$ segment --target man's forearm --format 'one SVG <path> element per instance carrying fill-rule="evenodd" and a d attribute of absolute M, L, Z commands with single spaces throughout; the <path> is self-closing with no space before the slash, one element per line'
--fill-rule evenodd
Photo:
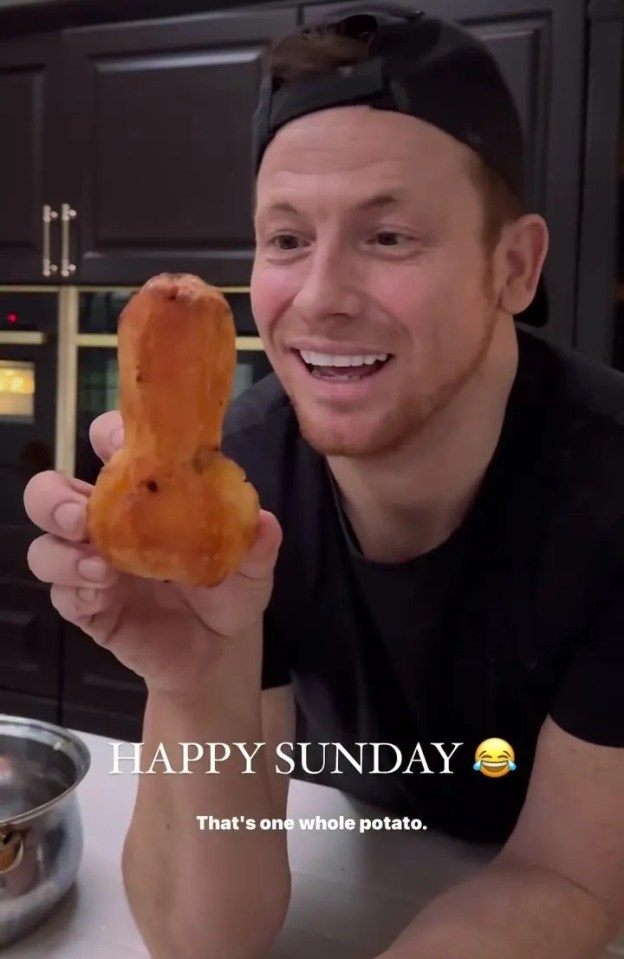
<path fill-rule="evenodd" d="M 124 882 L 132 913 L 154 959 L 222 959 L 256 959 L 264 955 L 279 931 L 288 904 L 290 885 L 285 835 L 278 831 L 246 830 L 200 830 L 196 816 L 269 818 L 278 814 L 274 808 L 264 750 L 255 755 L 252 774 L 243 775 L 245 761 L 232 750 L 232 759 L 220 764 L 219 774 L 206 774 L 205 763 L 190 774 L 167 775 L 156 762 L 155 774 L 141 775 L 133 820 L 124 846 L 123 865 Z M 199 697 L 184 702 L 161 694 L 149 695 L 144 724 L 144 755 L 153 756 L 161 743 L 176 770 L 183 766 L 181 743 L 232 742 L 262 743 L 259 682 L 248 662 L 243 644 L 257 640 L 245 638 L 242 645 L 233 643 Z"/>
<path fill-rule="evenodd" d="M 427 906 L 379 959 L 515 959 L 603 959 L 607 946 L 617 933 L 605 907 L 589 893 L 564 878 L 537 867 L 499 858 L 465 882 L 444 893 Z"/>

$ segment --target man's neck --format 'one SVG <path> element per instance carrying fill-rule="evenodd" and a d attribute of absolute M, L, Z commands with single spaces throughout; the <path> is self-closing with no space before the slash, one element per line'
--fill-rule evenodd
<path fill-rule="evenodd" d="M 469 511 L 499 442 L 510 392 L 516 375 L 518 358 L 515 330 L 506 324 L 499 324 L 486 359 L 480 371 L 461 391 L 450 405 L 416 435 L 391 454 L 375 459 L 328 458 L 328 464 L 340 490 L 344 507 L 365 557 L 381 562 L 400 562 L 426 553 L 441 545 L 461 524 Z"/>

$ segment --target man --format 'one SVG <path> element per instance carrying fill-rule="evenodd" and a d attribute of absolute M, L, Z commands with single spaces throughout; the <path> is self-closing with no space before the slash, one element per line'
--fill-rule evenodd
<path fill-rule="evenodd" d="M 547 302 L 540 277 L 549 244 L 545 220 L 523 208 L 522 137 L 513 102 L 488 52 L 458 28 L 430 18 L 398 13 L 355 17 L 281 41 L 272 52 L 255 120 L 256 252 L 252 285 L 253 314 L 276 374 L 253 388 L 230 409 L 223 449 L 244 466 L 264 505 L 256 544 L 239 572 L 213 591 L 134 581 L 105 568 L 84 541 L 84 508 L 90 486 L 47 473 L 34 478 L 26 491 L 26 509 L 45 534 L 30 549 L 33 574 L 51 584 L 55 608 L 145 678 L 149 692 L 144 735 L 147 751 L 162 741 L 171 757 L 184 741 L 266 742 L 268 763 L 250 777 L 233 761 L 220 777 L 143 776 L 124 852 L 123 876 L 134 916 L 154 957 L 265 957 L 283 922 L 291 888 L 285 840 L 280 832 L 196 833 L 195 814 L 282 816 L 286 808 L 286 776 L 275 775 L 272 746 L 293 741 L 317 744 L 316 758 L 297 771 L 466 839 L 495 839 L 501 851 L 478 875 L 432 902 L 384 953 L 384 959 L 586 959 L 601 955 L 624 921 L 624 712 L 621 707 L 624 549 L 624 382 L 617 374 L 561 352 L 514 324 L 544 324 Z M 407 758 L 418 742 L 425 752 L 407 773 L 356 772 L 348 760 L 320 775 L 322 743 L 391 743 Z M 474 750 L 495 735 L 514 748 L 515 768 L 499 778 L 483 775 Z M 118 414 L 107 414 L 92 425 L 93 448 L 105 461 L 122 440 Z M 448 775 L 444 768 L 434 742 L 453 754 Z"/>

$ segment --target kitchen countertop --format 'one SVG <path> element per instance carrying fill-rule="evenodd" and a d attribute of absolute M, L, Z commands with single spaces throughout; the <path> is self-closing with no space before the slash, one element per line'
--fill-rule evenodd
<path fill-rule="evenodd" d="M 360 834 L 357 830 L 309 831 L 296 828 L 288 834 L 293 877 L 293 895 L 288 918 L 270 959 L 368 959 L 378 955 L 431 897 L 470 874 L 493 855 L 491 847 L 471 847 L 431 832 L 373 831 Z M 135 927 L 124 896 L 120 870 L 121 849 L 133 808 L 138 778 L 128 772 L 112 776 L 113 751 L 109 740 L 85 733 L 78 733 L 91 751 L 92 765 L 77 794 L 84 822 L 85 846 L 80 872 L 74 888 L 52 918 L 30 936 L 0 951 L 2 959 L 113 959 L 146 959 L 148 954 Z M 359 819 L 383 814 L 328 787 L 295 781 L 291 783 L 288 816 L 296 822 L 302 817 Z M 624 936 L 606 952 L 606 956 L 624 956 Z"/>

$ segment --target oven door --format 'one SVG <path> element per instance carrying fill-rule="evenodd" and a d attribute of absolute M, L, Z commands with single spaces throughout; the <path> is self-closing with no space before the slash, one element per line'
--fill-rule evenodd
<path fill-rule="evenodd" d="M 44 333 L 30 332 L 13 334 L 1 332 L 0 337 L 0 490 L 0 527 L 22 525 L 28 522 L 23 506 L 24 487 L 32 476 L 55 466 L 56 396 L 56 340 Z"/>
<path fill-rule="evenodd" d="M 57 696 L 59 685 L 60 640 L 61 622 L 50 603 L 48 586 L 35 580 L 28 568 L 28 546 L 42 531 L 27 518 L 23 504 L 24 487 L 33 475 L 56 465 L 56 409 L 59 295 L 49 288 L 43 291 L 5 288 L 0 291 L 0 712 L 11 712 L 58 722 Z"/>

